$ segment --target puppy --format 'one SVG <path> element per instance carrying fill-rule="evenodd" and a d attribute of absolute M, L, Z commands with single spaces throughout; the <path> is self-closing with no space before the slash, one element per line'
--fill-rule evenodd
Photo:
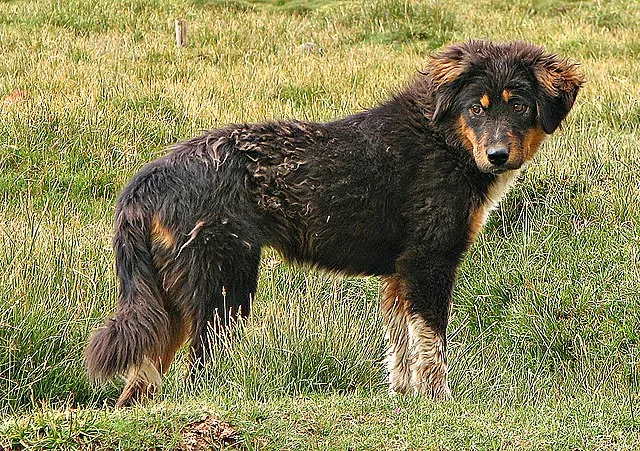
<path fill-rule="evenodd" d="M 119 291 L 117 312 L 91 338 L 85 353 L 89 376 L 101 379 L 123 374 L 127 382 L 116 405 L 124 406 L 154 394 L 180 346 L 189 341 L 192 366 L 201 365 L 211 344 L 209 336 L 220 336 L 233 321 L 248 315 L 256 291 L 261 250 L 265 245 L 277 249 L 286 260 L 344 274 L 381 276 L 383 283 L 382 309 L 389 345 L 386 361 L 392 391 L 421 394 L 434 398 L 448 398 L 446 332 L 453 286 L 459 262 L 490 213 L 547 136 L 555 131 L 569 112 L 584 81 L 575 65 L 532 44 L 473 41 L 449 47 L 432 56 L 410 86 L 380 106 L 328 123 L 288 121 L 226 126 L 177 145 L 166 155 L 144 167 L 128 184 L 117 201 L 114 244 Z"/>

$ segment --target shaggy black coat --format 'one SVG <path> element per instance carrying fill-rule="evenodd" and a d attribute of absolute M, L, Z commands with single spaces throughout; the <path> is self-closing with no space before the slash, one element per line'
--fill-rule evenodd
<path fill-rule="evenodd" d="M 327 123 L 289 121 L 226 126 L 177 145 L 165 156 L 145 166 L 122 191 L 116 209 L 114 246 L 120 291 L 117 314 L 93 335 L 85 354 L 90 375 L 101 378 L 127 373 L 128 384 L 118 404 L 125 405 L 146 395 L 156 382 L 143 362 L 148 361 L 160 372 L 165 372 L 178 348 L 189 339 L 194 364 L 205 360 L 211 327 L 217 334 L 239 315 L 248 316 L 256 289 L 261 248 L 270 245 L 288 260 L 345 274 L 385 276 L 383 309 L 390 338 L 389 368 L 392 388 L 399 391 L 416 391 L 438 397 L 447 396 L 445 332 L 456 268 L 493 204 L 506 176 L 530 159 L 544 136 L 554 131 L 570 110 L 582 82 L 573 65 L 534 46 L 521 43 L 499 44 L 472 42 L 449 48 L 431 58 L 426 69 L 409 87 L 378 107 Z M 486 136 L 499 137 L 510 161 L 495 165 L 495 147 Z M 528 108 L 523 115 L 512 101 L 514 95 Z"/>

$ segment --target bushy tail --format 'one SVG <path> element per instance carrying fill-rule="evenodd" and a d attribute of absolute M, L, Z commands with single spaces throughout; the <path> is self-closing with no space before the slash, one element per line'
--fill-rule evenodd
<path fill-rule="evenodd" d="M 114 317 L 109 318 L 103 326 L 94 332 L 85 350 L 85 359 L 87 371 L 90 379 L 105 380 L 117 374 L 126 374 L 131 368 L 140 368 L 145 358 L 153 361 L 161 355 L 169 340 L 169 317 L 163 305 L 163 292 L 158 272 L 153 260 L 150 241 L 151 214 L 145 211 L 130 198 L 127 202 L 122 197 L 116 213 L 114 244 L 119 291 L 117 312 Z"/>

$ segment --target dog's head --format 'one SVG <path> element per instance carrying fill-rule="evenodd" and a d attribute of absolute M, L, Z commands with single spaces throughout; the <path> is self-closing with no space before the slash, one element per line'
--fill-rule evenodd
<path fill-rule="evenodd" d="M 584 81 L 575 64 L 569 62 L 536 46 L 520 42 L 497 44 L 484 41 L 472 41 L 464 44 L 452 46 L 432 56 L 425 75 L 429 77 L 434 91 L 433 121 L 437 123 L 449 122 L 459 141 L 470 151 L 480 171 L 496 173 L 519 168 L 532 158 L 544 138 L 555 131 L 569 112 Z"/>

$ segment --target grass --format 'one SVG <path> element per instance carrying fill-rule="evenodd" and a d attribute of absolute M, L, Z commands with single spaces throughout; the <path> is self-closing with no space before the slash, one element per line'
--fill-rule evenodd
<path fill-rule="evenodd" d="M 391 0 L 360 2 L 125 0 L 16 0 L 0 3 L 0 96 L 22 88 L 30 93 L 26 100 L 0 105 L 0 439 L 0 449 L 139 449 L 184 447 L 184 433 L 199 419 L 209 416 L 230 421 L 247 449 L 639 449 L 640 423 L 640 183 L 640 68 L 637 64 L 640 4 L 621 0 L 598 2 L 572 0 L 452 1 L 445 3 Z M 280 118 L 327 120 L 372 106 L 409 81 L 428 53 L 445 44 L 470 38 L 525 39 L 580 61 L 588 82 L 563 130 L 549 140 L 468 253 L 459 274 L 450 329 L 451 380 L 455 401 L 443 403 L 387 395 L 381 360 L 384 352 L 377 279 L 338 279 L 289 267 L 272 251 L 265 252 L 255 313 L 235 342 L 221 344 L 204 376 L 193 385 L 184 379 L 184 355 L 180 355 L 159 398 L 148 406 L 117 411 L 102 404 L 118 395 L 119 383 L 93 387 L 85 378 L 81 357 L 88 335 L 114 307 L 116 290 L 110 242 L 114 197 L 134 172 L 177 140 L 225 123 Z M 189 24 L 188 47 L 176 49 L 172 29 L 175 17 L 184 17 Z"/>

